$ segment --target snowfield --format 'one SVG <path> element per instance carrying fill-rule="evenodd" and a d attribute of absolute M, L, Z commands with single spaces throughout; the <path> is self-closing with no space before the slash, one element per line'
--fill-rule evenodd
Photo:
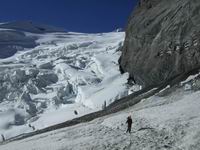
<path fill-rule="evenodd" d="M 70 32 L 66 32 L 60 29 L 30 22 L 14 22 L 12 23 L 5 23 L 0 25 L 0 43 L 6 48 L 0 46 L 0 54 L 1 58 L 0 61 L 0 133 L 7 139 L 20 134 L 30 132 L 63 122 L 96 111 L 100 110 L 114 101 L 122 97 L 127 96 L 129 92 L 127 84 L 128 74 L 121 75 L 119 71 L 118 60 L 121 53 L 119 50 L 123 43 L 125 32 L 117 32 L 93 34 L 89 34 Z M 8 50 L 10 50 L 9 57 L 4 54 L 8 54 Z"/>
<path fill-rule="evenodd" d="M 0 150 L 75 150 L 79 149 L 84 150 L 109 150 L 113 149 L 124 150 L 153 150 L 157 149 L 164 150 L 196 150 L 200 149 L 200 145 L 199 141 L 200 137 L 200 130 L 199 126 L 200 122 L 200 91 L 192 90 L 186 90 L 184 89 L 186 85 L 176 88 L 167 88 L 153 96 L 143 100 L 134 106 L 120 112 L 96 119 L 90 122 L 49 132 L 18 141 L 11 142 L 0 146 Z M 132 134 L 125 133 L 126 129 L 126 118 L 128 115 L 132 115 L 133 121 Z M 193 81 L 187 84 L 195 83 L 193 78 Z M 199 82 L 199 79 L 195 81 Z"/>

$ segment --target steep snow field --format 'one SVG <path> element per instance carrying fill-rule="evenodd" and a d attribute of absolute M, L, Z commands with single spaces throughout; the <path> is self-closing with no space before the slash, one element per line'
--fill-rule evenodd
<path fill-rule="evenodd" d="M 186 81 L 179 85 L 174 87 L 169 86 L 155 95 L 142 101 L 134 106 L 120 112 L 94 120 L 90 122 L 57 130 L 18 141 L 16 141 L 0 146 L 0 150 L 78 150 L 109 150 L 113 149 L 118 150 L 169 150 L 167 149 L 176 150 L 196 150 L 200 149 L 200 142 L 199 144 L 200 136 L 200 102 L 199 95 L 200 97 L 199 85 L 200 77 L 196 78 L 198 76 L 191 76 Z M 132 134 L 125 133 L 126 129 L 126 118 L 128 115 L 132 115 L 133 121 Z"/>
<path fill-rule="evenodd" d="M 59 29 L 42 25 L 34 24 L 30 22 L 16 22 L 12 23 L 0 24 L 0 44 L 1 54 L 0 65 L 0 132 L 6 139 L 23 133 L 30 132 L 63 122 L 67 120 L 87 114 L 101 109 L 116 100 L 128 94 L 128 89 L 127 84 L 128 74 L 121 75 L 119 71 L 118 60 L 121 53 L 119 49 L 122 45 L 124 38 L 124 32 L 117 32 L 93 34 L 85 34 L 81 33 L 65 32 Z M 6 55 L 10 49 L 9 57 Z"/>

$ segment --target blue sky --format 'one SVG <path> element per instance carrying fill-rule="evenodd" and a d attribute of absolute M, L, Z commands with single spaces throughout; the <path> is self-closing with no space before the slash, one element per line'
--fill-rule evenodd
<path fill-rule="evenodd" d="M 108 32 L 113 30 L 117 28 L 122 28 L 126 26 L 128 17 L 137 3 L 137 0 L 1 0 L 0 11 L 0 22 L 10 21 L 29 20 L 36 22 L 43 23 L 65 28 L 70 31 L 83 32 Z"/>

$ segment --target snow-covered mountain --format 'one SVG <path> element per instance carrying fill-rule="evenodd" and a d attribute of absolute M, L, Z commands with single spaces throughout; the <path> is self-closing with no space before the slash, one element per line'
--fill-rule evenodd
<path fill-rule="evenodd" d="M 61 31 L 47 26 L 39 25 L 42 30 L 41 32 L 35 31 L 35 25 L 23 22 L 10 25 L 6 27 L 1 27 L 0 32 L 4 37 L 8 37 L 7 41 L 2 38 L 2 45 L 8 47 L 4 50 L 11 50 L 10 57 L 5 56 L 0 61 L 0 141 L 6 140 L 0 144 L 0 150 L 80 150 L 87 150 L 91 149 L 100 150 L 110 150 L 114 149 L 123 150 L 199 150 L 200 146 L 199 140 L 200 138 L 200 101 L 199 97 L 200 93 L 200 71 L 198 67 L 154 86 L 142 87 L 134 84 L 130 87 L 127 82 L 131 83 L 133 79 L 126 73 L 120 75 L 118 60 L 121 54 L 120 50 L 126 33 L 121 32 L 117 32 L 93 34 L 87 34 Z M 125 133 L 127 128 L 126 119 L 130 114 L 133 119 L 132 134 Z M 131 62 L 126 59 L 130 66 L 134 66 Z M 20 27 L 25 25 L 24 29 Z"/>
<path fill-rule="evenodd" d="M 16 53 L 19 50 L 23 50 L 29 48 L 33 48 L 39 44 L 35 41 L 39 38 L 36 36 L 28 36 L 27 37 L 26 32 L 37 33 L 41 33 L 39 34 L 46 33 L 59 32 L 63 32 L 66 30 L 58 28 L 41 24 L 37 24 L 30 21 L 18 21 L 14 22 L 0 23 L 0 58 L 4 58 L 9 57 Z"/>
<path fill-rule="evenodd" d="M 13 22 L 0 24 L 0 55 L 2 59 L 0 59 L 0 132 L 6 139 L 23 133 L 44 128 L 79 116 L 99 110 L 116 100 L 124 96 L 128 95 L 128 88 L 127 84 L 128 74 L 121 75 L 119 71 L 118 60 L 121 53 L 119 50 L 122 45 L 124 38 L 124 32 L 114 32 L 108 33 L 90 34 L 67 32 L 61 29 L 39 24 L 35 24 L 31 22 Z"/>

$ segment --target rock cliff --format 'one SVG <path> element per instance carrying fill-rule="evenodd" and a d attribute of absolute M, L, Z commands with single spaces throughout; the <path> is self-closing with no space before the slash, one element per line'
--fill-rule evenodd
<path fill-rule="evenodd" d="M 140 1 L 137 7 L 131 15 L 129 19 L 126 31 L 126 36 L 120 60 L 121 69 L 125 72 L 129 72 L 131 77 L 138 83 L 144 86 L 149 86 L 153 85 L 158 84 L 185 72 L 189 71 L 200 66 L 200 1 L 198 0 L 140 0 Z"/>

